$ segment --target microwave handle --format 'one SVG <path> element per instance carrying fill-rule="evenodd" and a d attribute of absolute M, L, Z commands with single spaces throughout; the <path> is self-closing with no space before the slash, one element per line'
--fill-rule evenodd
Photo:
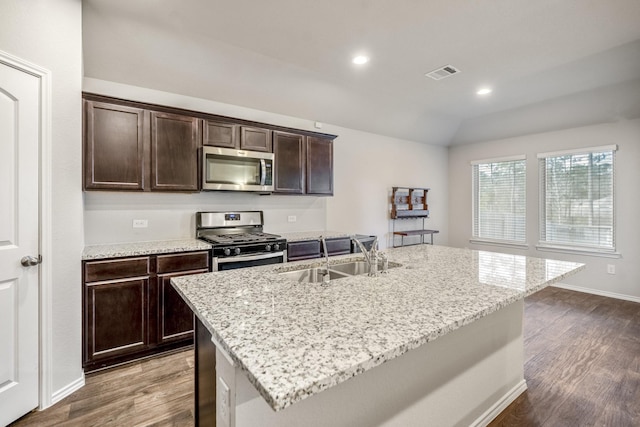
<path fill-rule="evenodd" d="M 265 159 L 260 159 L 260 176 L 261 174 L 260 181 L 260 185 L 263 186 L 267 184 L 265 184 L 266 180 L 266 163 Z"/>

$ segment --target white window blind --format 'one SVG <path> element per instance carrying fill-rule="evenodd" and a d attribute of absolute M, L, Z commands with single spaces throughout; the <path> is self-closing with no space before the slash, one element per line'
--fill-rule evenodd
<path fill-rule="evenodd" d="M 473 238 L 504 243 L 524 244 L 526 240 L 526 165 L 524 156 L 502 160 L 480 161 L 472 163 L 473 171 Z"/>
<path fill-rule="evenodd" d="M 615 252 L 614 175 L 616 145 L 583 150 L 554 153 L 539 154 L 540 196 L 540 244 L 552 247 L 565 247 L 569 249 L 588 250 L 599 252 Z"/>

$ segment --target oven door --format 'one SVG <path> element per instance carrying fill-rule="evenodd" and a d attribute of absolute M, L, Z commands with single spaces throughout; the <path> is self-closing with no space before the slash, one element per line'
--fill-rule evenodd
<path fill-rule="evenodd" d="M 269 192 L 274 190 L 273 180 L 274 162 L 274 154 L 221 148 L 215 147 L 203 147 L 203 181 L 202 186 L 203 190 L 223 190 L 246 191 Z"/>
<path fill-rule="evenodd" d="M 212 257 L 212 271 L 221 271 L 248 267 L 265 265 L 281 263 L 285 262 L 286 257 L 284 251 L 280 251 L 278 252 L 267 252 L 261 253 L 220 258 L 216 257 Z"/>

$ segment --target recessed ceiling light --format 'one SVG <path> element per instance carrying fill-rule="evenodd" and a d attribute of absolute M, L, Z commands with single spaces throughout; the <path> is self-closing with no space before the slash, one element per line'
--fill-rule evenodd
<path fill-rule="evenodd" d="M 367 56 L 360 55 L 353 57 L 352 61 L 354 64 L 361 65 L 366 63 L 370 60 L 369 59 Z"/>
<path fill-rule="evenodd" d="M 492 89 L 488 88 L 481 88 L 476 92 L 478 96 L 479 95 L 487 95 L 491 93 L 492 91 Z"/>

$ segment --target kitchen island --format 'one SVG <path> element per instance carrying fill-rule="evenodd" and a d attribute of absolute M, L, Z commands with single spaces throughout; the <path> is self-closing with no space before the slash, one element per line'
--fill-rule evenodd
<path fill-rule="evenodd" d="M 364 275 L 341 278 L 327 284 L 299 283 L 288 279 L 279 273 L 323 264 L 316 260 L 174 278 L 172 283 L 194 311 L 201 326 L 197 339 L 204 347 L 209 337 L 215 346 L 215 372 L 211 359 L 197 364 L 199 378 L 214 377 L 217 390 L 215 414 L 218 426 L 339 426 L 484 425 L 526 389 L 523 372 L 523 345 L 522 338 L 523 298 L 584 268 L 582 264 L 436 246 L 395 248 L 386 251 L 391 265 L 401 264 L 376 278 Z M 362 259 L 362 255 L 348 255 L 331 258 L 331 265 Z"/>

